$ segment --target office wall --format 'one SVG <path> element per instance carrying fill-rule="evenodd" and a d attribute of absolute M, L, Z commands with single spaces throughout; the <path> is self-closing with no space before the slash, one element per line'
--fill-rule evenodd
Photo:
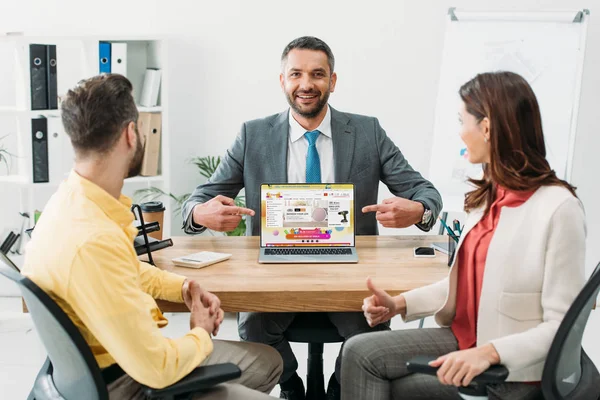
<path fill-rule="evenodd" d="M 241 122 L 281 111 L 287 107 L 279 86 L 279 54 L 291 38 L 307 34 L 321 37 L 329 43 L 336 56 L 336 69 L 339 76 L 337 90 L 331 97 L 331 104 L 341 110 L 377 116 L 391 138 L 397 143 L 413 166 L 427 175 L 432 137 L 434 109 L 444 37 L 446 9 L 451 6 L 491 10 L 545 10 L 589 8 L 592 12 L 589 29 L 581 98 L 573 180 L 586 207 L 589 239 L 588 270 L 600 257 L 600 248 L 592 244 L 600 242 L 600 189 L 596 175 L 600 168 L 600 159 L 595 155 L 600 148 L 600 136 L 595 128 L 600 125 L 600 75 L 595 67 L 600 64 L 600 9 L 594 7 L 596 0 L 512 0 L 499 2 L 470 0 L 444 1 L 307 1 L 297 3 L 273 0 L 265 1 L 118 1 L 32 0 L 19 2 L 2 0 L 0 7 L 0 31 L 24 31 L 29 34 L 74 35 L 96 34 L 125 35 L 163 35 L 172 38 L 169 51 L 170 83 L 171 186 L 174 193 L 189 191 L 202 179 L 186 161 L 190 156 L 222 154 L 234 138 Z M 16 211 L 19 197 L 6 195 L 7 189 L 3 187 L 0 199 L 0 233 L 8 226 L 19 226 Z M 173 223 L 173 235 L 179 234 L 180 220 Z M 379 196 L 386 197 L 388 192 L 384 187 Z"/>
<path fill-rule="evenodd" d="M 389 135 L 398 145 L 415 168 L 427 175 L 432 137 L 434 109 L 444 37 L 446 9 L 451 6 L 483 10 L 522 10 L 591 9 L 574 166 L 573 181 L 586 208 L 588 231 L 587 271 L 600 260 L 600 159 L 597 155 L 600 148 L 600 72 L 600 8 L 597 0 L 513 0 L 493 1 L 469 0 L 404 1 L 394 0 L 382 1 L 306 0 L 300 3 L 276 0 L 262 1 L 210 1 L 105 0 L 101 2 L 74 0 L 0 0 L 0 31 L 24 31 L 30 34 L 73 35 L 95 34 L 126 35 L 165 35 L 172 38 L 170 49 L 170 87 L 171 183 L 173 192 L 180 193 L 191 190 L 201 179 L 194 169 L 184 161 L 193 155 L 221 155 L 235 137 L 239 125 L 246 120 L 276 113 L 287 107 L 278 82 L 280 52 L 291 39 L 303 35 L 315 35 L 327 41 L 335 53 L 339 78 L 336 92 L 331 96 L 331 104 L 341 110 L 377 116 Z M 0 233 L 9 226 L 18 226 L 18 199 L 3 187 L 0 191 Z M 591 335 L 586 334 L 588 350 L 596 363 L 600 363 L 600 348 Z M 592 316 L 589 330 L 598 332 L 600 319 L 595 312 Z M 179 222 L 175 222 L 173 234 L 179 234 Z M 388 196 L 384 188 L 379 196 Z"/>

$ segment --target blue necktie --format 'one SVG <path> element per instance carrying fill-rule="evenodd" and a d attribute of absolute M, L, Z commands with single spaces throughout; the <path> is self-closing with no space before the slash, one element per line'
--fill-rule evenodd
<path fill-rule="evenodd" d="M 321 175 L 320 160 L 318 152 L 316 146 L 316 141 L 320 133 L 321 132 L 317 130 L 305 132 L 305 137 L 309 145 L 306 158 L 306 183 L 321 183 Z"/>

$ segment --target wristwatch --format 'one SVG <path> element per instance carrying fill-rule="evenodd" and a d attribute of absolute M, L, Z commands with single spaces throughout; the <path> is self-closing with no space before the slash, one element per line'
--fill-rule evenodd
<path fill-rule="evenodd" d="M 430 223 L 432 216 L 432 212 L 424 201 L 416 201 L 422 204 L 424 208 L 424 212 L 422 216 L 420 224 L 424 226 L 426 226 Z"/>

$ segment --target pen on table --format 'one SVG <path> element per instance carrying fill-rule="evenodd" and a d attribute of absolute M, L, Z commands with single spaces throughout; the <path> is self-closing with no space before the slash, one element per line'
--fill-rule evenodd
<path fill-rule="evenodd" d="M 456 218 L 453 222 L 454 227 L 454 231 L 458 233 L 459 237 L 462 233 L 462 230 L 460 226 L 460 223 Z"/>
<path fill-rule="evenodd" d="M 449 235 L 450 236 L 457 242 L 459 241 L 458 237 L 456 235 L 452 230 L 452 229 L 448 227 L 444 220 L 438 217 L 440 221 L 444 227 L 447 231 Z"/>

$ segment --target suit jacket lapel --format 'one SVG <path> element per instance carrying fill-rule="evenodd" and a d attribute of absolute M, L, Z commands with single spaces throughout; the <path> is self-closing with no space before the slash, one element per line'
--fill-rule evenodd
<path fill-rule="evenodd" d="M 272 178 L 272 183 L 288 183 L 287 170 L 288 144 L 289 128 L 289 123 L 288 119 L 289 115 L 289 111 L 285 111 L 275 116 L 270 122 L 271 126 L 265 138 L 265 145 L 268 146 L 269 152 L 268 150 L 269 157 L 268 164 L 270 169 L 269 173 Z"/>
<path fill-rule="evenodd" d="M 331 120 L 333 147 L 334 163 L 334 171 L 335 181 L 339 183 L 349 182 L 350 175 L 354 152 L 355 142 L 355 128 L 349 124 L 350 118 L 346 115 L 330 107 L 331 111 Z"/>

